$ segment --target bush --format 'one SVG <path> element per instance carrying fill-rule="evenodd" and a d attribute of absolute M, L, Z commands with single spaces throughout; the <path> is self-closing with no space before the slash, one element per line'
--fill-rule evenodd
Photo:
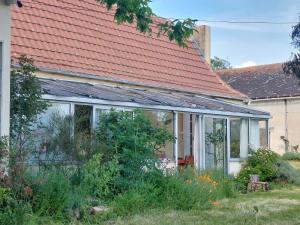
<path fill-rule="evenodd" d="M 83 192 L 90 196 L 98 198 L 103 199 L 111 198 L 113 193 L 116 180 L 119 175 L 119 168 L 117 159 L 113 159 L 107 162 L 103 162 L 102 155 L 97 154 L 83 166 L 81 177 L 82 179 L 80 186 L 82 188 Z"/>
<path fill-rule="evenodd" d="M 251 156 L 248 159 L 247 163 L 241 170 L 236 179 L 239 188 L 246 191 L 246 187 L 250 180 L 250 175 L 252 174 L 256 174 L 260 176 L 260 180 L 263 181 L 271 181 L 276 177 L 277 171 L 277 167 L 276 163 L 279 158 L 277 154 L 270 150 L 266 149 L 258 149 L 257 151 L 253 152 Z"/>
<path fill-rule="evenodd" d="M 17 225 L 15 224 L 21 225 L 25 223 L 26 215 L 26 214 L 31 213 L 31 206 L 26 202 L 22 200 L 17 200 L 11 190 L 7 188 L 1 188 L 0 186 L 0 225 Z"/>
<path fill-rule="evenodd" d="M 119 193 L 129 190 L 135 187 L 136 184 L 140 182 L 145 174 L 145 171 L 150 171 L 155 169 L 155 164 L 157 161 L 155 154 L 158 150 L 165 146 L 167 142 L 170 142 L 174 140 L 173 135 L 165 129 L 153 126 L 148 118 L 146 118 L 143 112 L 139 110 L 134 110 L 134 118 L 132 113 L 124 112 L 117 112 L 112 110 L 110 113 L 101 115 L 99 121 L 101 121 L 95 132 L 98 141 L 103 144 L 101 151 L 106 160 L 108 161 L 117 156 L 120 167 L 120 175 L 117 181 L 117 188 Z"/>
<path fill-rule="evenodd" d="M 296 152 L 286 152 L 288 153 L 284 153 L 282 157 L 283 160 L 293 160 L 300 161 L 300 153 Z"/>
<path fill-rule="evenodd" d="M 166 209 L 182 210 L 205 209 L 210 208 L 218 200 L 225 197 L 233 197 L 235 192 L 234 187 L 229 177 L 225 176 L 223 172 L 215 171 L 206 171 L 199 174 L 195 171 L 185 171 L 172 176 L 173 175 L 164 176 L 161 171 L 156 170 L 148 173 L 145 177 L 144 181 L 133 189 L 121 194 L 113 201 L 112 206 L 113 209 L 116 214 L 122 216 L 142 212 L 146 210 L 157 208 Z"/>
<path fill-rule="evenodd" d="M 70 200 L 71 188 L 70 183 L 67 177 L 65 177 L 63 173 L 59 171 L 55 170 L 48 173 L 49 174 L 44 174 L 45 178 L 41 182 L 40 186 L 37 189 L 37 193 L 34 193 L 33 200 L 34 207 L 37 212 L 41 215 L 60 217 L 63 217 L 70 205 Z"/>
<path fill-rule="evenodd" d="M 200 172 L 200 175 L 208 177 L 212 177 L 210 178 L 217 183 L 217 187 L 215 191 L 216 199 L 229 198 L 235 197 L 237 192 L 236 191 L 235 183 L 234 181 L 234 177 L 230 175 L 226 175 L 223 170 L 208 170 Z"/>
<path fill-rule="evenodd" d="M 298 170 L 291 166 L 288 161 L 280 160 L 277 164 L 278 168 L 277 175 L 277 181 L 285 182 L 289 183 L 300 186 L 300 170 Z"/>

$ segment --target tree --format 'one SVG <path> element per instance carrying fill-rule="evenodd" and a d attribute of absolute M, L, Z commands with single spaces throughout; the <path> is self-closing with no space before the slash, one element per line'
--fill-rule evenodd
<path fill-rule="evenodd" d="M 228 61 L 215 56 L 215 57 L 211 59 L 211 67 L 214 71 L 219 70 L 232 68 L 231 63 Z"/>
<path fill-rule="evenodd" d="M 291 74 L 296 75 L 299 79 L 300 77 L 300 23 L 297 24 L 297 25 L 293 27 L 293 30 L 291 35 L 292 41 L 292 45 L 299 51 L 298 53 L 294 53 L 291 59 L 287 62 L 283 64 L 283 70 L 284 70 L 286 74 Z"/>
<path fill-rule="evenodd" d="M 136 26 L 139 31 L 143 33 L 152 33 L 151 25 L 156 25 L 159 30 L 159 34 L 166 34 L 170 41 L 175 41 L 179 46 L 183 47 L 187 47 L 186 42 L 193 34 L 196 21 L 191 19 L 181 20 L 177 19 L 173 20 L 161 20 L 159 21 L 153 18 L 155 15 L 149 5 L 152 0 L 95 0 L 98 2 L 106 5 L 107 9 L 110 10 L 115 9 L 115 20 L 119 23 L 125 23 L 123 22 L 131 23 L 136 22 Z"/>
<path fill-rule="evenodd" d="M 10 134 L 11 144 L 19 150 L 21 151 L 25 143 L 27 138 L 31 133 L 34 125 L 38 119 L 38 115 L 42 113 L 47 109 L 48 105 L 42 98 L 42 92 L 40 84 L 38 78 L 35 77 L 34 74 L 37 70 L 33 63 L 33 60 L 25 56 L 21 56 L 18 63 L 20 68 L 11 70 L 11 89 L 10 93 L 11 97 L 10 116 Z"/>

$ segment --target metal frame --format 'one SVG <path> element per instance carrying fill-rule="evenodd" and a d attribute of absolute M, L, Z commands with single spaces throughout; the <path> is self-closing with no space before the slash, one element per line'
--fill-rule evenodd
<path fill-rule="evenodd" d="M 224 157 L 225 155 L 224 163 L 226 163 L 226 165 L 224 165 L 224 171 L 226 174 L 229 170 L 229 158 L 228 151 L 230 151 L 230 132 L 227 130 L 231 128 L 228 125 L 229 122 L 230 124 L 230 118 L 225 116 L 206 115 L 203 115 L 202 118 L 202 151 L 203 163 L 202 168 L 205 169 L 206 169 L 206 162 L 205 155 L 206 157 L 205 135 L 206 130 L 205 129 L 205 119 L 207 118 L 211 118 L 224 119 L 226 123 L 226 151 L 224 148 Z"/>
<path fill-rule="evenodd" d="M 178 112 L 173 112 L 173 135 L 175 139 L 173 145 L 173 154 L 175 158 L 175 164 L 177 168 L 178 164 Z"/>
<path fill-rule="evenodd" d="M 230 172 L 230 161 L 241 161 L 241 159 L 231 159 L 230 154 L 230 149 L 231 145 L 230 140 L 230 121 L 233 116 L 229 116 L 213 114 L 207 114 L 201 113 L 171 110 L 167 110 L 162 107 L 153 106 L 144 108 L 146 110 L 167 111 L 173 113 L 173 132 L 175 139 L 173 146 L 173 154 L 175 158 L 176 167 L 178 163 L 178 113 L 183 113 L 196 114 L 196 118 L 194 127 L 197 131 L 195 129 L 195 134 L 193 146 L 194 146 L 194 150 L 195 164 L 196 168 L 202 169 L 206 169 L 205 144 L 205 118 L 217 118 L 226 120 L 226 131 L 227 135 L 226 142 L 227 140 L 226 146 L 227 150 L 224 152 L 226 159 L 224 162 L 228 163 L 224 167 L 225 172 Z M 59 98 L 48 98 L 51 102 L 58 103 L 66 103 L 70 104 L 70 115 L 74 115 L 75 108 L 75 104 L 84 105 L 90 105 L 93 107 L 92 114 L 92 125 L 95 129 L 96 113 L 96 109 L 104 109 L 108 110 L 114 108 L 121 110 L 127 111 L 131 111 L 133 108 L 133 106 L 125 104 L 121 105 L 111 102 L 110 106 L 108 103 L 103 105 L 99 104 L 94 104 L 91 102 L 78 102 L 73 99 L 75 101 L 68 101 L 58 100 Z M 248 142 L 250 145 L 250 120 L 266 121 L 268 127 L 268 120 L 264 118 L 259 118 L 253 117 L 248 119 Z M 142 104 L 137 107 L 134 108 L 142 108 Z M 269 134 L 268 136 L 268 146 L 269 144 Z M 234 117 L 238 117 L 236 114 Z M 245 118 L 244 116 L 239 118 Z M 73 131 L 74 133 L 74 126 Z"/>
<path fill-rule="evenodd" d="M 72 102 L 88 104 L 103 105 L 113 106 L 117 107 L 142 108 L 147 109 L 164 110 L 168 111 L 185 112 L 197 114 L 211 115 L 218 116 L 230 116 L 243 117 L 250 118 L 269 119 L 271 115 L 257 115 L 246 113 L 238 113 L 222 111 L 212 110 L 200 109 L 196 109 L 181 107 L 166 106 L 158 105 L 147 105 L 129 102 L 111 101 L 96 99 L 85 98 L 77 97 L 63 97 L 48 95 L 43 95 L 42 97 L 47 100 L 57 101 Z"/>

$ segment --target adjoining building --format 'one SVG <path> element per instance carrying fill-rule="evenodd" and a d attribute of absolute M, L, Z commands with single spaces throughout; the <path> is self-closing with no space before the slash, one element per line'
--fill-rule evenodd
<path fill-rule="evenodd" d="M 300 135 L 299 131 L 300 123 L 300 80 L 296 76 L 285 74 L 282 68 L 282 63 L 265 65 L 245 68 L 232 69 L 219 71 L 218 73 L 226 83 L 236 90 L 246 95 L 250 98 L 248 105 L 257 109 L 270 112 L 272 117 L 269 124 L 270 148 L 278 153 L 282 154 L 288 151 L 300 151 Z"/>
<path fill-rule="evenodd" d="M 34 59 L 36 65 L 40 71 L 36 74 L 40 79 L 43 90 L 43 98 L 47 100 L 52 104 L 45 116 L 54 110 L 66 115 L 75 115 L 76 121 L 76 112 L 84 112 L 89 115 L 87 123 L 91 129 L 96 126 L 99 113 L 114 108 L 118 110 L 131 111 L 136 108 L 142 109 L 156 125 L 164 126 L 172 132 L 176 138 L 175 143 L 171 143 L 162 150 L 161 158 L 175 165 L 180 164 L 182 159 L 192 159 L 196 168 L 221 168 L 230 173 L 236 173 L 248 155 L 249 149 L 268 145 L 268 132 L 259 137 L 259 127 L 263 125 L 267 129 L 270 113 L 250 108 L 244 104 L 245 96 L 226 85 L 210 68 L 204 57 L 203 53 L 208 52 L 200 48 L 203 42 L 208 46 L 209 29 L 198 29 L 204 31 L 200 38 L 195 37 L 188 44 L 188 48 L 180 48 L 163 35 L 157 36 L 158 31 L 156 27 L 152 27 L 153 31 L 151 36 L 139 33 L 134 25 L 127 24 L 117 25 L 114 19 L 113 12 L 108 12 L 105 7 L 93 0 L 66 0 L 51 2 L 43 0 L 39 2 L 23 0 L 23 8 L 12 7 L 12 40 L 11 57 L 15 64 L 19 56 L 24 54 Z M 213 135 L 220 135 L 218 143 L 213 142 Z"/>

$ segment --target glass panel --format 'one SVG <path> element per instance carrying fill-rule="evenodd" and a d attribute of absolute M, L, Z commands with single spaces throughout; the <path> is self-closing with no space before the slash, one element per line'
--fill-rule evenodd
<path fill-rule="evenodd" d="M 194 133 L 195 115 L 182 113 L 179 113 L 178 116 L 178 158 L 181 160 L 185 159 L 186 157 L 193 156 L 193 152 L 194 144 L 193 146 L 194 140 Z"/>
<path fill-rule="evenodd" d="M 167 129 L 170 133 L 173 133 L 173 115 L 171 112 L 157 111 L 150 111 L 147 110 L 143 111 L 145 115 L 151 122 L 153 126 Z M 170 159 L 174 159 L 173 144 L 172 142 L 168 142 L 165 147 L 159 150 L 158 156 L 163 159 L 164 158 Z"/>
<path fill-rule="evenodd" d="M 248 153 L 248 119 L 237 118 L 234 118 L 230 119 L 230 158 L 243 158 L 247 157 Z"/>
<path fill-rule="evenodd" d="M 261 147 L 267 147 L 268 144 L 267 139 L 267 121 L 265 120 L 251 120 L 250 123 L 250 148 L 254 150 L 255 150 Z"/>
<path fill-rule="evenodd" d="M 42 114 L 40 118 L 40 123 L 44 125 L 48 125 L 50 117 L 56 114 L 62 117 L 69 115 L 70 115 L 70 104 L 66 103 L 51 103 L 51 104 L 50 108 L 49 106 L 45 113 Z"/>
<path fill-rule="evenodd" d="M 226 148 L 227 143 L 226 136 L 227 138 L 226 129 L 226 119 L 216 118 L 205 118 L 205 168 L 208 169 L 226 169 L 226 161 L 227 156 L 226 152 L 227 146 Z"/>
<path fill-rule="evenodd" d="M 260 147 L 266 148 L 267 146 L 267 123 L 264 119 L 264 121 L 259 121 L 259 139 Z"/>
<path fill-rule="evenodd" d="M 74 124 L 74 132 L 75 138 L 77 133 L 86 134 L 91 134 L 92 126 L 91 119 L 92 121 L 92 113 L 93 109 L 92 106 L 84 105 L 75 105 Z"/>

